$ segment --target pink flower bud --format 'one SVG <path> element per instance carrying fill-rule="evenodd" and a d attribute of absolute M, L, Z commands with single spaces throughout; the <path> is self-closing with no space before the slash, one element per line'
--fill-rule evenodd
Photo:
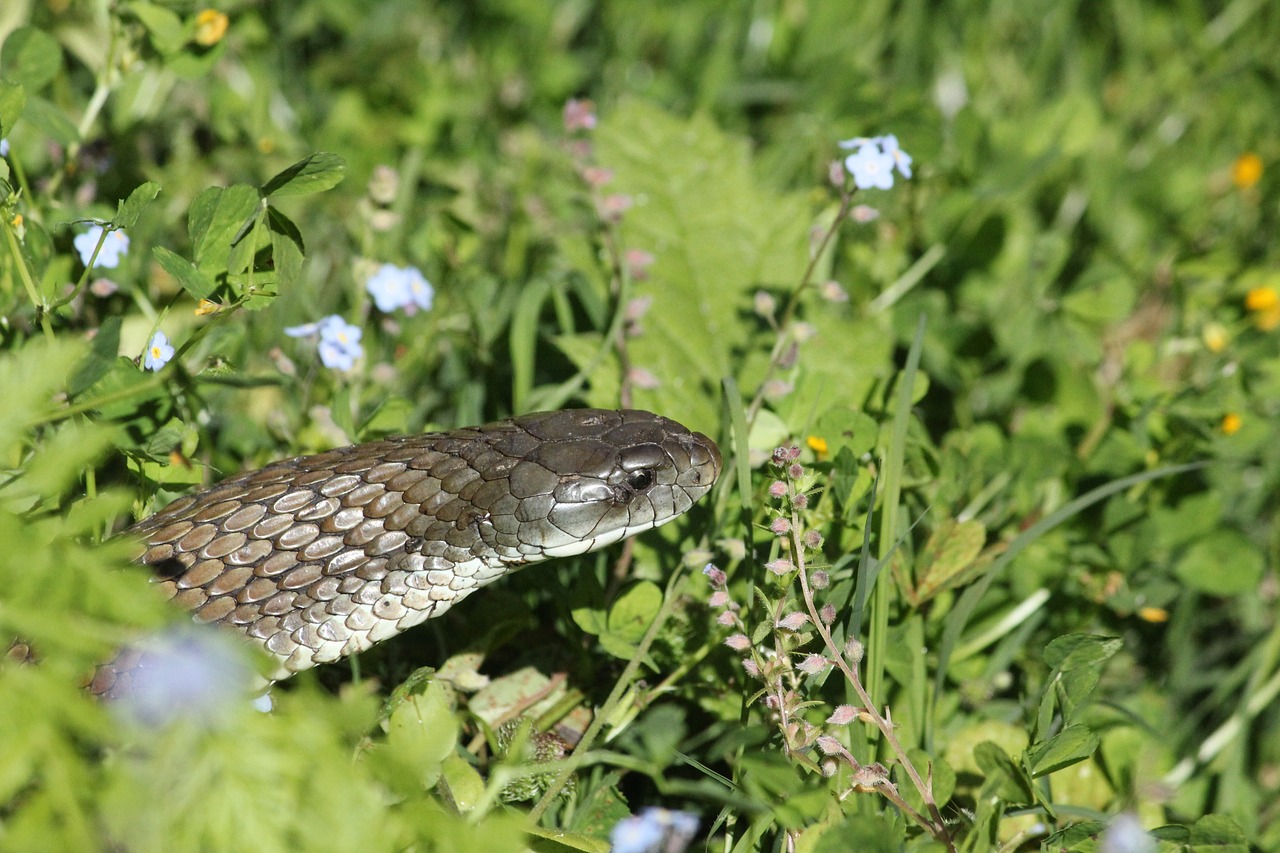
<path fill-rule="evenodd" d="M 750 639 L 744 634 L 733 634 L 724 641 L 727 646 L 736 651 L 744 651 L 751 647 Z"/>
<path fill-rule="evenodd" d="M 846 725 L 855 719 L 857 715 L 858 709 L 853 706 L 845 704 L 838 706 L 826 722 L 832 725 Z"/>

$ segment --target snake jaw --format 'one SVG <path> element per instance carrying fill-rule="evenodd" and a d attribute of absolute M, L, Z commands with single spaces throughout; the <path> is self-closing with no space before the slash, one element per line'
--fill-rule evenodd
<path fill-rule="evenodd" d="M 591 551 L 675 519 L 712 488 L 722 467 L 716 443 L 666 418 L 638 410 L 587 410 L 532 414 L 480 427 L 391 439 L 278 462 L 177 501 L 130 530 L 145 543 L 139 560 L 154 567 L 156 582 L 200 621 L 237 628 L 278 662 L 277 678 L 359 651 L 443 612 L 477 589 L 528 563 Z M 128 687 L 117 668 L 107 664 L 94 679 L 93 692 L 113 696 Z"/>

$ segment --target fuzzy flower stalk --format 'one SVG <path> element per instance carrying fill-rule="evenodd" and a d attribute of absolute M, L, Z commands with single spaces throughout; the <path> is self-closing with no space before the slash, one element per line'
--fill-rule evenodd
<path fill-rule="evenodd" d="M 932 793 L 932 785 L 915 768 L 896 735 L 889 711 L 880 712 L 862 684 L 858 669 L 865 651 L 856 637 L 840 644 L 831 631 L 838 615 L 835 606 L 821 600 L 830 583 L 830 575 L 821 565 L 823 538 L 818 530 L 807 527 L 807 512 L 817 475 L 799 462 L 799 447 L 778 447 L 771 458 L 778 476 L 767 490 L 774 503 L 768 529 L 778 541 L 778 556 L 763 567 L 781 595 L 765 602 L 770 628 L 767 633 L 747 623 L 741 607 L 730 597 L 726 572 L 710 564 L 703 570 L 712 585 L 711 605 L 720 611 L 716 622 L 731 631 L 724 643 L 740 655 L 745 673 L 763 685 L 749 700 L 763 704 L 768 719 L 778 729 L 786 755 L 794 762 L 830 778 L 839 775 L 845 786 L 838 793 L 839 800 L 858 793 L 878 793 L 952 852 L 956 849 Z M 862 764 L 852 755 L 840 733 L 854 723 L 873 725 L 878 729 L 927 807 L 927 814 L 916 811 L 901 797 L 888 769 L 879 763 Z M 806 719 L 811 708 L 824 704 L 808 696 L 817 678 L 834 669 L 841 673 L 861 702 L 861 707 L 838 705 L 819 726 Z"/>

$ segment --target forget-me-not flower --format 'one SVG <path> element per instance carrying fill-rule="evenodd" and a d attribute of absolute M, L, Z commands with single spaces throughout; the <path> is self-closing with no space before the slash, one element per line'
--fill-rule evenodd
<path fill-rule="evenodd" d="M 656 807 L 647 807 L 639 814 L 624 819 L 615 824 L 610 834 L 612 853 L 678 853 L 685 850 L 697 832 L 698 818 L 693 814 Z"/>
<path fill-rule="evenodd" d="M 893 171 L 895 167 L 904 178 L 911 178 L 913 158 L 901 149 L 896 135 L 889 134 L 875 137 L 856 137 L 838 142 L 839 147 L 855 152 L 845 158 L 844 165 L 859 189 L 890 189 L 893 185 Z"/>
<path fill-rule="evenodd" d="M 363 349 L 361 343 L 362 329 L 355 325 L 349 324 L 337 314 L 328 316 L 317 322 L 285 328 L 284 333 L 291 337 L 304 337 L 319 334 L 318 351 L 323 365 L 334 369 L 350 370 L 357 359 L 363 355 Z"/>
<path fill-rule="evenodd" d="M 403 307 L 412 313 L 418 309 L 429 310 L 433 302 L 434 288 L 416 267 L 401 267 L 387 263 L 380 266 L 366 283 L 366 288 L 380 310 L 387 314 Z"/>
<path fill-rule="evenodd" d="M 93 266 L 105 268 L 116 268 L 120 260 L 127 252 L 129 245 L 129 238 L 120 230 L 111 230 L 106 236 Z M 73 243 L 81 258 L 83 264 L 88 267 L 104 230 L 100 225 L 93 225 L 85 232 L 75 237 Z"/>
<path fill-rule="evenodd" d="M 125 656 L 134 660 L 128 681 L 113 708 L 124 717 L 140 725 L 157 726 L 184 719 L 208 723 L 224 717 L 254 689 L 256 676 L 234 640 L 213 629 L 193 625 L 169 629 L 150 638 L 127 650 Z"/>
<path fill-rule="evenodd" d="M 158 371 L 175 355 L 175 349 L 168 341 L 167 337 L 163 332 L 157 331 L 147 346 L 143 362 L 144 368 L 153 371 Z"/>

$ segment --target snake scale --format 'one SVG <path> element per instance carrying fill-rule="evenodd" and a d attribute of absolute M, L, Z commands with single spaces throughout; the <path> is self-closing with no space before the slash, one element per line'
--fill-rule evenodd
<path fill-rule="evenodd" d="M 477 589 L 525 565 L 554 557 L 585 553 L 673 520 L 709 490 L 720 473 L 721 457 L 714 441 L 669 419 L 643 411 L 582 409 L 530 414 L 477 427 L 394 438 L 288 459 L 229 479 L 208 490 L 180 499 L 126 531 L 143 543 L 138 560 L 152 567 L 154 578 L 174 602 L 192 612 L 196 621 L 236 628 L 277 662 L 273 680 L 358 652 L 442 613 Z M 89 689 L 109 699 L 124 695 L 146 660 L 141 652 L 126 650 L 96 672 Z"/>

